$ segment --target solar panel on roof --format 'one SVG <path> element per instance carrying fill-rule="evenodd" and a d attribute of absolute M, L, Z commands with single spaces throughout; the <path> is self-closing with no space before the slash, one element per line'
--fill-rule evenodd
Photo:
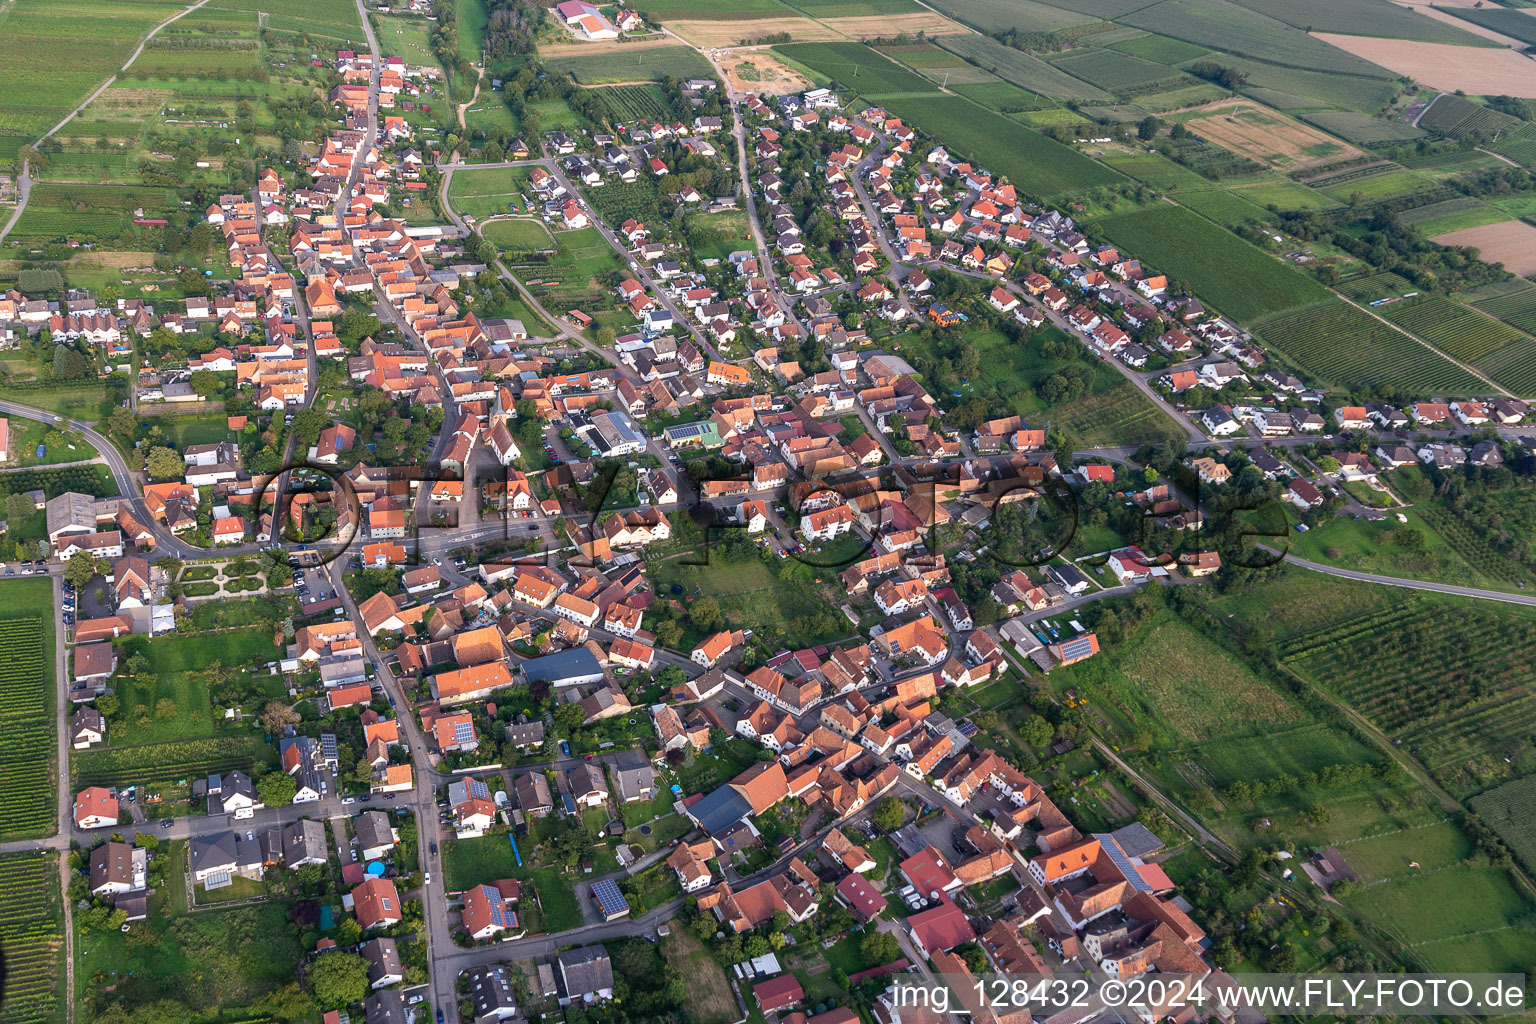
<path fill-rule="evenodd" d="M 1061 645 L 1061 656 L 1063 660 L 1091 655 L 1092 651 L 1092 644 L 1089 638 L 1084 637 L 1069 641 Z"/>
<path fill-rule="evenodd" d="M 466 743 L 474 739 L 474 732 L 472 723 L 464 722 L 459 722 L 454 724 L 455 741 L 459 743 Z"/>

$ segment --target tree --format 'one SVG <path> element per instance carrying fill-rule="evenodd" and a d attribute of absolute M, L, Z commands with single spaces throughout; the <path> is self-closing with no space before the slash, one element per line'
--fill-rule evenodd
<path fill-rule="evenodd" d="M 1138 125 L 1137 136 L 1141 141 L 1150 141 L 1155 137 L 1160 125 L 1159 119 L 1154 116 L 1148 116 L 1141 121 Z"/>
<path fill-rule="evenodd" d="M 157 701 L 155 713 L 156 718 L 163 720 L 171 720 L 177 717 L 178 711 L 175 701 L 169 698 L 162 698 Z"/>
<path fill-rule="evenodd" d="M 256 781 L 256 789 L 263 803 L 269 806 L 282 806 L 290 803 L 297 791 L 297 784 L 293 777 L 279 771 L 268 771 Z"/>
<path fill-rule="evenodd" d="M 287 725 L 297 725 L 300 720 L 298 713 L 290 707 L 278 701 L 269 701 L 258 718 L 266 731 L 270 734 L 276 735 L 281 733 Z"/>
<path fill-rule="evenodd" d="M 362 1000 L 369 990 L 368 967 L 362 957 L 352 953 L 332 952 L 322 956 L 310 964 L 308 971 L 308 981 L 316 1003 L 326 1009 L 339 1009 Z"/>
<path fill-rule="evenodd" d="M 860 953 L 866 967 L 871 968 L 893 962 L 900 957 L 899 943 L 893 934 L 877 930 L 870 930 L 860 942 Z"/>
<path fill-rule="evenodd" d="M 1036 747 L 1042 747 L 1048 744 L 1054 734 L 1052 726 L 1041 715 L 1032 715 L 1021 723 L 1019 730 L 1021 737 L 1029 744 Z"/>
<path fill-rule="evenodd" d="M 569 732 L 581 726 L 586 716 L 580 705 L 576 703 L 565 703 L 556 708 L 554 715 L 556 726 Z"/>
<path fill-rule="evenodd" d="M 688 614 L 693 623 L 701 629 L 712 631 L 718 629 L 724 622 L 723 613 L 716 599 L 711 596 L 703 596 L 693 603 Z"/>
<path fill-rule="evenodd" d="M 19 525 L 20 521 L 34 514 L 35 508 L 33 500 L 23 493 L 15 493 L 8 496 L 5 503 L 6 518 L 9 524 Z"/>
<path fill-rule="evenodd" d="M 204 370 L 196 370 L 190 376 L 190 385 L 199 396 L 205 399 L 210 398 L 220 393 L 224 387 L 215 372 Z"/>
<path fill-rule="evenodd" d="M 121 705 L 120 698 L 115 694 L 108 693 L 98 697 L 95 702 L 97 710 L 104 718 L 111 718 L 119 712 Z"/>
<path fill-rule="evenodd" d="M 181 456 L 174 450 L 168 447 L 154 447 L 149 450 L 146 459 L 146 470 L 152 479 L 161 481 L 179 479 L 184 475 L 185 465 Z"/>
<path fill-rule="evenodd" d="M 905 820 L 906 814 L 906 806 L 898 797 L 887 797 L 877 804 L 872 814 L 872 822 L 883 831 L 889 832 L 901 827 Z"/>
<path fill-rule="evenodd" d="M 598 329 L 596 338 L 598 345 L 605 348 L 610 347 L 614 344 L 616 333 L 612 327 L 606 325 Z"/>
<path fill-rule="evenodd" d="M 96 574 L 96 566 L 94 557 L 87 552 L 81 551 L 72 555 L 65 565 L 64 572 L 64 577 L 78 589 L 83 589 Z"/>

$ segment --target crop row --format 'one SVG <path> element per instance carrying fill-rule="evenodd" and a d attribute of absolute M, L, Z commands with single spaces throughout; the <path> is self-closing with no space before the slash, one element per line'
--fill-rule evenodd
<path fill-rule="evenodd" d="M 1388 319 L 1459 360 L 1470 361 L 1480 358 L 1519 336 L 1519 332 L 1488 316 L 1444 298 L 1436 297 L 1428 299 L 1385 307 L 1383 313 Z"/>
<path fill-rule="evenodd" d="M 175 783 L 215 772 L 239 769 L 248 771 L 256 760 L 267 757 L 269 746 L 256 737 L 220 737 L 169 743 L 122 747 L 85 752 L 70 758 L 76 788 L 93 785 Z"/>
<path fill-rule="evenodd" d="M 59 1020 L 62 1015 L 59 954 L 63 944 L 62 925 L 58 912 L 59 880 L 57 855 L 43 857 L 31 856 L 0 859 L 0 947 L 5 969 L 4 1003 L 0 1008 L 0 1019 L 9 1024 L 40 1024 Z"/>
<path fill-rule="evenodd" d="M 54 820 L 51 805 L 50 767 L 55 738 L 47 691 L 52 682 L 45 668 L 38 638 L 45 625 L 40 618 L 0 620 L 0 733 L 6 740 L 0 747 L 0 836 L 25 836 L 48 831 Z"/>
<path fill-rule="evenodd" d="M 1354 306 L 1340 302 L 1330 302 L 1256 324 L 1254 332 L 1301 367 L 1327 380 L 1351 388 L 1391 385 L 1404 397 L 1452 393 L 1473 393 L 1486 385 L 1453 363 Z"/>

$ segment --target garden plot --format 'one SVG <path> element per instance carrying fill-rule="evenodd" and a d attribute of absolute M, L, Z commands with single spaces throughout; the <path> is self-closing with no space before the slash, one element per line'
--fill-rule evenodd
<path fill-rule="evenodd" d="M 1266 166 L 1292 171 L 1364 156 L 1359 150 L 1282 114 L 1251 102 L 1243 101 L 1234 103 L 1218 103 L 1192 112 L 1184 122 L 1192 132 Z"/>

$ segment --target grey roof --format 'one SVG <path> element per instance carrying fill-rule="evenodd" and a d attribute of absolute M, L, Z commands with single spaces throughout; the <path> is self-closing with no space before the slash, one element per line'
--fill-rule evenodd
<path fill-rule="evenodd" d="M 621 798 L 628 800 L 632 795 L 637 796 L 647 790 L 655 790 L 655 774 L 649 763 L 633 767 L 616 769 L 617 783 Z"/>
<path fill-rule="evenodd" d="M 547 780 L 540 772 L 530 772 L 520 776 L 514 782 L 514 789 L 517 795 L 520 808 L 525 812 L 552 808 L 553 803 Z"/>
<path fill-rule="evenodd" d="M 371 984 L 376 987 L 382 984 L 403 979 L 403 972 L 396 940 L 388 937 L 381 937 L 372 940 L 362 946 L 358 952 L 369 962 L 368 976 Z"/>
<path fill-rule="evenodd" d="M 568 995 L 573 997 L 594 994 L 604 990 L 611 990 L 613 983 L 611 962 L 605 948 L 601 946 L 592 946 L 579 949 L 569 950 L 559 954 L 557 964 Z"/>
<path fill-rule="evenodd" d="M 193 873 L 226 867 L 239 863 L 234 832 L 227 831 L 207 836 L 193 836 L 189 842 L 189 863 Z"/>
<path fill-rule="evenodd" d="M 283 829 L 284 862 L 289 867 L 295 867 L 310 861 L 324 862 L 327 858 L 325 828 L 322 822 L 306 819 L 301 819 L 290 824 Z"/>
<path fill-rule="evenodd" d="M 1113 831 L 1111 835 L 1129 857 L 1146 857 L 1162 849 L 1166 844 L 1142 824 L 1134 822 Z"/>
<path fill-rule="evenodd" d="M 387 988 L 370 995 L 363 1002 L 365 1024 L 406 1024 L 407 1019 L 401 990 L 394 988 Z"/>
<path fill-rule="evenodd" d="M 382 846 L 392 846 L 395 840 L 388 816 L 384 811 L 371 810 L 364 812 L 353 821 L 354 834 L 360 846 L 365 850 Z"/>
<path fill-rule="evenodd" d="M 713 834 L 729 827 L 752 812 L 751 802 L 731 785 L 723 785 L 686 809 L 687 813 L 700 824 L 706 833 Z"/>
<path fill-rule="evenodd" d="M 592 651 L 584 646 L 524 661 L 521 666 L 527 683 L 546 682 L 557 684 L 565 680 L 602 677 L 602 669 Z"/>
<path fill-rule="evenodd" d="M 477 1018 L 492 1015 L 502 1010 L 516 1010 L 515 996 L 506 967 L 477 967 L 467 972 L 470 994 Z"/>
<path fill-rule="evenodd" d="M 545 726 L 543 720 L 536 720 L 524 723 L 510 723 L 505 727 L 506 741 L 516 747 L 530 746 L 542 744 L 545 738 Z"/>

